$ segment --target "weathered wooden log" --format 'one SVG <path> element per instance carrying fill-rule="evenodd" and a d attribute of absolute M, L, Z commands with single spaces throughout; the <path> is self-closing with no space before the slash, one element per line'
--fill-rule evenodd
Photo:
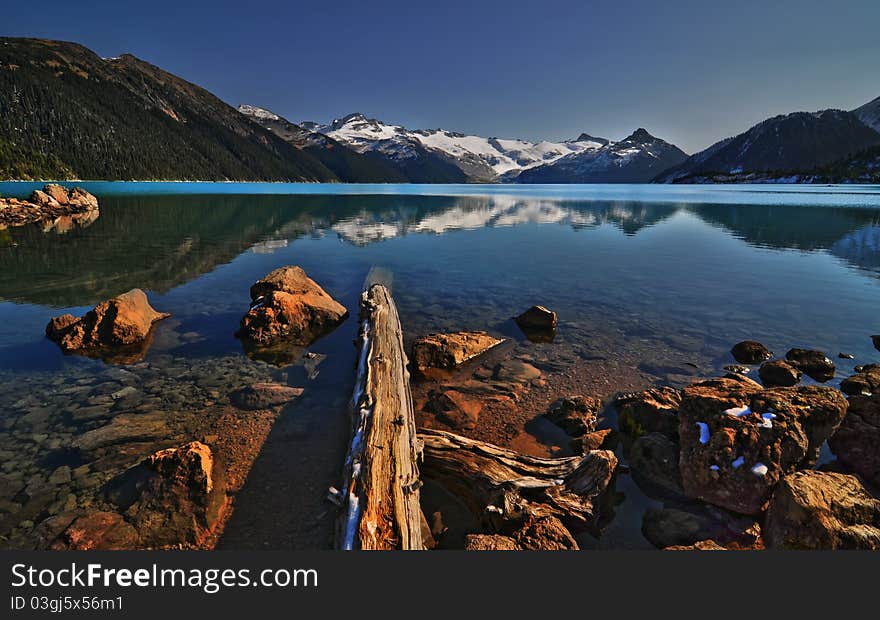
<path fill-rule="evenodd" d="M 617 460 L 613 452 L 606 450 L 595 450 L 580 456 L 553 458 L 532 457 L 490 444 L 439 430 L 419 429 L 419 438 L 423 445 L 422 476 L 436 482 L 455 495 L 473 512 L 490 531 L 509 532 L 519 527 L 529 517 L 555 516 L 573 531 L 588 529 L 594 522 L 597 514 L 593 501 L 607 489 L 617 465 Z"/>
<path fill-rule="evenodd" d="M 417 462 L 422 448 L 417 439 L 404 344 L 397 309 L 387 288 L 380 284 L 373 284 L 362 294 L 360 302 L 360 352 L 353 404 L 353 434 L 344 469 L 344 487 L 338 497 L 342 510 L 337 531 L 337 545 L 343 549 L 385 549 L 424 550 L 419 493 L 420 482 Z"/>

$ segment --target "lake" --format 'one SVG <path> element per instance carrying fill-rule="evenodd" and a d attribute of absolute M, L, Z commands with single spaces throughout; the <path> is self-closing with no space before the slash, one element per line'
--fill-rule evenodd
<path fill-rule="evenodd" d="M 283 381 L 307 390 L 297 403 L 260 427 L 235 431 L 252 440 L 259 455 L 236 496 L 236 508 L 218 545 L 222 548 L 324 548 L 330 545 L 333 512 L 324 499 L 328 486 L 338 485 L 348 430 L 347 408 L 354 381 L 356 320 L 351 319 L 309 348 L 310 355 L 281 365 L 247 357 L 233 334 L 248 305 L 248 286 L 279 265 L 297 264 L 355 315 L 358 296 L 371 272 L 391 282 L 407 340 L 436 331 L 483 330 L 512 339 L 504 355 L 530 363 L 543 373 L 498 435 L 532 453 L 562 453 L 560 440 L 534 420 L 548 401 L 577 392 L 610 398 L 615 392 L 657 385 L 682 386 L 695 377 L 723 374 L 733 343 L 755 338 L 781 356 L 791 347 L 819 348 L 838 364 L 833 385 L 859 365 L 878 360 L 869 336 L 880 331 L 880 188 L 873 186 L 494 186 L 342 185 L 80 182 L 100 199 L 101 216 L 89 225 L 26 226 L 0 232 L 0 547 L 23 548 L 45 544 L 47 518 L 103 506 L 100 488 L 119 471 L 157 448 L 212 436 L 229 427 L 228 391 L 256 381 Z M 69 312 L 79 315 L 101 301 L 135 287 L 145 289 L 154 307 L 173 316 L 159 324 L 145 359 L 127 367 L 63 353 L 43 335 L 50 317 Z M 616 481 L 616 506 L 601 531 L 578 540 L 586 548 L 649 548 L 639 529 L 644 509 L 664 504 L 623 474 Z M 536 303 L 559 313 L 558 335 L 552 344 L 524 340 L 510 319 Z M 81 436 L 132 414 L 146 416 L 140 431 L 84 448 Z M 0 194 L 23 196 L 42 184 L 0 183 Z"/>

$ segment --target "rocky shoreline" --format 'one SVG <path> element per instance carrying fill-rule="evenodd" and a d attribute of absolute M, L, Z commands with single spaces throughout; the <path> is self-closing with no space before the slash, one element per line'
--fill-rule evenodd
<path fill-rule="evenodd" d="M 35 190 L 27 200 L 0 197 L 0 229 L 36 223 L 47 223 L 52 227 L 65 230 L 74 223 L 85 225 L 95 220 L 99 215 L 99 207 L 97 198 L 82 188 L 76 187 L 69 190 L 61 185 L 48 184 L 41 190 Z"/>
<path fill-rule="evenodd" d="M 840 382 L 840 389 L 821 385 L 835 377 L 837 366 L 823 352 L 792 347 L 781 360 L 759 342 L 745 341 L 733 346 L 727 375 L 703 377 L 697 370 L 677 378 L 674 386 L 602 359 L 553 357 L 559 319 L 554 311 L 534 305 L 512 321 L 522 332 L 517 336 L 463 331 L 426 334 L 409 344 L 416 423 L 436 442 L 489 442 L 508 460 L 554 457 L 604 463 L 601 483 L 579 500 L 589 507 L 589 520 L 576 528 L 547 512 L 533 496 L 527 503 L 534 512 L 499 530 L 492 519 L 464 517 L 460 507 L 445 494 L 426 493 L 421 506 L 432 547 L 476 549 L 574 549 L 591 547 L 582 529 L 597 537 L 614 517 L 615 480 L 628 475 L 655 504 L 642 515 L 641 534 L 657 548 L 681 550 L 790 548 L 811 549 L 880 549 L 880 365 L 868 363 Z M 229 358 L 219 365 L 207 359 L 198 370 L 171 359 L 164 366 L 142 361 L 154 338 L 155 324 L 170 315 L 154 309 L 138 288 L 100 304 L 80 318 L 64 315 L 51 320 L 45 333 L 66 352 L 101 358 L 72 382 L 45 378 L 38 398 L 31 389 L 15 401 L 1 404 L 20 414 L 6 419 L 0 441 L 0 547 L 45 549 L 214 548 L 234 513 L 236 500 L 269 435 L 283 417 L 292 436 L 307 438 L 294 427 L 310 388 L 288 383 L 285 368 L 292 362 L 305 365 L 311 378 L 322 358 L 306 352 L 310 344 L 345 321 L 349 312 L 300 269 L 280 267 L 253 285 L 238 334 L 247 356 Z M 318 518 L 327 521 L 334 510 L 328 505 Z M 303 490 L 320 503 L 320 489 Z"/>

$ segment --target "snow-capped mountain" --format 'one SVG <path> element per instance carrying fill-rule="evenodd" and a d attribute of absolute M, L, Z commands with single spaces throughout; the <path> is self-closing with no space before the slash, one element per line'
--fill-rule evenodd
<path fill-rule="evenodd" d="M 514 180 L 519 183 L 646 183 L 661 172 L 684 161 L 688 156 L 678 147 L 653 136 L 644 129 L 640 128 L 620 142 L 608 142 L 597 148 L 570 154 L 548 163 L 521 171 Z"/>
<path fill-rule="evenodd" d="M 513 176 L 524 170 L 557 160 L 568 155 L 602 148 L 609 141 L 584 135 L 577 140 L 558 142 L 543 141 L 533 142 L 517 139 L 488 138 L 443 130 L 410 130 L 402 126 L 389 124 L 354 113 L 325 125 L 305 121 L 302 126 L 322 133 L 363 153 L 376 153 L 396 161 L 437 158 L 457 168 L 469 181 L 495 181 Z"/>
<path fill-rule="evenodd" d="M 682 164 L 662 173 L 656 180 L 660 182 L 705 182 L 750 180 L 756 175 L 763 177 L 797 177 L 798 173 L 814 171 L 854 155 L 880 143 L 880 134 L 869 126 L 854 113 L 838 110 L 824 110 L 814 113 L 796 112 L 767 119 L 735 137 L 725 139 L 690 157 Z M 867 110 L 871 104 L 858 109 Z"/>

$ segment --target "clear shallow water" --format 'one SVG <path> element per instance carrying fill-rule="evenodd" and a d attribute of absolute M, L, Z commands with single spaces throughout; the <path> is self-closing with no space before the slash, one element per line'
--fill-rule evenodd
<path fill-rule="evenodd" d="M 117 446 L 86 457 L 71 449 L 80 435 L 111 420 L 75 417 L 78 401 L 104 402 L 94 394 L 115 384 L 114 369 L 98 361 L 63 356 L 42 334 L 49 317 L 66 312 L 80 313 L 102 300 L 136 286 L 147 290 L 153 306 L 174 316 L 160 325 L 138 380 L 145 397 L 135 407 L 171 417 L 168 442 L 198 432 L 210 394 L 262 377 L 305 386 L 312 399 L 302 415 L 308 429 L 296 445 L 297 458 L 310 458 L 313 475 L 288 496 L 245 489 L 255 503 L 274 496 L 279 511 L 294 500 L 318 507 L 326 485 L 334 484 L 345 433 L 345 404 L 353 379 L 355 321 L 351 320 L 309 349 L 327 357 L 313 381 L 301 365 L 280 369 L 246 359 L 232 335 L 247 304 L 248 285 L 277 266 L 296 263 L 352 311 L 369 270 L 378 266 L 391 275 L 407 338 L 441 330 L 482 329 L 512 335 L 508 319 L 536 302 L 555 309 L 560 315 L 560 334 L 552 347 L 540 349 L 563 365 L 575 356 L 613 360 L 634 367 L 654 382 L 680 384 L 695 372 L 711 374 L 732 361 L 727 352 L 732 344 L 747 337 L 761 340 L 780 355 L 794 345 L 822 349 L 832 357 L 845 350 L 857 359 L 838 361 L 838 378 L 848 375 L 853 365 L 877 360 L 869 336 L 880 331 L 880 188 L 867 186 L 382 186 L 254 184 L 80 183 L 101 199 L 101 217 L 88 227 L 45 231 L 36 226 L 0 231 L 0 404 L 4 416 L 0 452 L 16 455 L 1 472 L 40 492 L 64 456 L 79 466 L 121 451 Z M 82 502 L 102 480 L 99 467 L 88 466 L 85 487 L 52 486 L 51 501 L 28 508 L 29 494 L 20 491 L 0 504 L 0 535 L 24 541 L 41 518 Z M 631 499 L 623 503 L 596 546 L 643 546 L 637 527 L 646 502 L 629 479 L 621 484 Z M 306 514 L 291 514 L 288 528 L 300 533 L 282 544 L 324 547 L 323 529 L 315 533 Z M 256 514 L 247 523 L 230 525 L 229 546 L 259 546 L 266 537 Z M 26 195 L 36 184 L 0 183 L 0 195 Z M 122 463 L 122 457 L 107 464 L 106 477 Z"/>

